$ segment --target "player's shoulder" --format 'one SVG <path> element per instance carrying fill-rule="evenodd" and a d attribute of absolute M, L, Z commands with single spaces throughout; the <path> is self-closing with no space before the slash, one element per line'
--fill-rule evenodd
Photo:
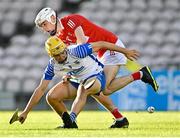
<path fill-rule="evenodd" d="M 83 18 L 83 16 L 79 14 L 70 14 L 68 15 L 67 15 L 63 17 L 59 18 L 63 21 L 67 21 L 71 19 L 78 18 Z"/>

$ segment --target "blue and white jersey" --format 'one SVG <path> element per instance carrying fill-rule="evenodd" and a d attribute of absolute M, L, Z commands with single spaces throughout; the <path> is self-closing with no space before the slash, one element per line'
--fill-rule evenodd
<path fill-rule="evenodd" d="M 67 50 L 67 60 L 62 64 L 61 64 L 57 62 L 53 59 L 51 58 L 49 61 L 49 63 L 44 72 L 44 77 L 42 77 L 46 80 L 53 80 L 51 79 L 55 76 L 53 75 L 57 75 L 61 77 L 64 75 L 72 75 L 72 76 L 81 80 L 83 80 L 94 74 L 96 74 L 102 71 L 103 69 L 103 64 L 99 62 L 95 56 L 93 55 L 92 54 L 92 47 L 90 44 L 86 43 L 87 44 L 77 45 L 79 46 L 75 45 L 69 46 Z"/>

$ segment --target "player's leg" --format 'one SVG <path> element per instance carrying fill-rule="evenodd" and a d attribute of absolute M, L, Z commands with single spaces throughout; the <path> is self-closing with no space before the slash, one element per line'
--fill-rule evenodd
<path fill-rule="evenodd" d="M 106 51 L 102 57 L 98 59 L 105 65 L 104 70 L 106 77 L 106 87 L 105 91 L 106 89 L 109 93 L 109 90 L 107 88 L 111 83 L 111 82 L 116 76 L 119 70 L 120 66 L 121 65 L 125 65 L 126 63 L 126 58 L 123 54 L 112 51 Z M 120 112 L 119 113 L 118 108 L 113 105 L 112 101 L 107 98 L 104 98 L 108 96 L 104 96 L 100 95 L 100 97 L 97 97 L 96 95 L 97 100 L 98 100 L 112 113 L 115 118 L 116 122 L 116 124 L 118 123 L 118 125 L 116 125 L 113 124 L 113 128 L 116 128 L 127 127 L 129 123 L 126 118 L 122 116 Z M 118 45 L 124 47 L 123 43 L 121 41 L 117 41 L 116 45 Z"/>
<path fill-rule="evenodd" d="M 96 77 L 96 79 L 94 83 L 90 88 L 86 89 L 85 88 L 83 85 L 79 85 L 76 98 L 75 99 L 72 106 L 71 111 L 70 117 L 71 117 L 72 122 L 74 122 L 75 121 L 77 116 L 81 111 L 85 105 L 87 98 L 87 96 L 99 93 L 99 92 L 105 88 L 105 76 L 103 72 L 101 73 L 99 73 Z"/>
<path fill-rule="evenodd" d="M 116 121 L 118 121 L 119 124 L 122 124 L 117 126 L 118 128 L 125 127 L 127 126 L 128 122 L 126 118 L 120 113 L 118 109 L 113 103 L 111 99 L 107 96 L 106 96 L 102 93 L 99 95 L 95 95 L 91 96 L 93 97 L 103 106 L 108 110 L 111 112 L 114 117 Z M 105 74 L 106 78 L 106 84 L 107 82 L 106 88 L 107 86 L 108 85 L 109 85 L 112 79 L 114 79 L 119 69 L 119 66 L 113 65 L 115 66 L 111 65 L 113 66 L 105 66 L 104 71 L 106 75 Z M 126 119 L 124 124 L 123 118 L 124 119 Z M 106 89 L 107 91 L 107 88 Z"/>
<path fill-rule="evenodd" d="M 68 99 L 73 99 L 76 95 L 76 88 L 75 88 L 69 83 L 64 83 L 60 82 L 57 84 L 52 88 L 50 90 L 47 94 L 46 97 L 46 99 L 48 103 L 52 108 L 54 110 L 61 116 L 63 112 L 67 112 L 67 110 L 63 102 L 63 100 Z"/>
<path fill-rule="evenodd" d="M 141 66 L 141 65 L 136 62 L 130 61 L 128 60 L 127 62 L 127 59 L 123 54 L 116 52 L 115 51 L 113 55 L 110 51 L 107 51 L 100 60 L 103 61 L 101 62 L 107 66 L 104 67 L 104 71 L 106 75 L 106 81 L 107 79 L 105 94 L 110 94 L 115 91 L 122 88 L 132 82 L 133 80 L 139 79 L 141 78 L 137 78 L 138 76 L 140 74 L 137 72 L 140 70 Z M 156 82 L 149 68 L 150 67 L 145 67 L 140 71 L 145 72 L 142 74 L 144 74 L 142 80 L 143 82 L 148 83 L 152 86 L 155 91 L 159 90 Z M 138 71 L 136 72 L 131 75 L 134 76 L 135 76 L 135 79 L 134 79 L 130 76 L 115 78 L 116 75 L 118 71 L 119 67 L 118 65 L 127 65 L 125 64 L 130 63 L 126 66 L 131 70 L 129 71 Z M 125 47 L 121 40 L 118 39 L 116 43 L 116 45 L 121 47 Z M 144 79 L 146 75 L 146 77 L 147 78 L 148 76 L 148 82 Z M 137 74 L 137 77 L 135 75 Z"/>
<path fill-rule="evenodd" d="M 113 103 L 111 99 L 107 96 L 106 96 L 102 93 L 99 95 L 93 95 L 92 97 L 94 98 L 108 110 L 112 112 L 115 108 L 116 110 L 116 107 Z M 113 78 L 114 79 L 119 69 L 119 66 L 106 66 L 104 67 L 104 71 L 106 78 L 106 86 L 107 88 L 107 84 L 108 86 Z"/>
<path fill-rule="evenodd" d="M 118 67 L 119 66 L 105 66 L 104 71 L 106 75 L 107 83 L 106 88 L 103 92 L 103 94 L 108 95 L 109 95 L 114 92 L 124 87 L 135 80 L 133 78 L 131 75 L 122 77 L 115 78 L 115 76 L 113 76 L 115 73 L 114 69 L 115 70 L 116 68 L 116 72 Z M 140 79 L 139 77 L 138 79 Z M 114 71 L 114 74 L 113 72 Z"/>
<path fill-rule="evenodd" d="M 119 82 L 120 81 L 115 81 L 113 84 L 117 85 L 115 86 L 111 86 L 111 82 L 113 82 L 119 70 L 120 66 L 121 65 L 107 65 L 104 67 L 104 71 L 106 76 L 106 87 L 104 91 L 103 90 L 103 94 L 105 91 L 105 94 L 110 93 L 111 93 L 112 90 L 108 88 L 114 87 L 117 88 L 122 87 L 120 86 L 121 84 L 119 83 L 126 83 L 122 81 L 125 81 L 123 80 Z M 115 122 L 109 127 L 112 128 L 127 128 L 129 125 L 129 123 L 126 117 L 125 117 L 119 112 L 117 107 L 115 107 L 113 103 L 112 103 L 105 107 L 107 108 L 107 109 L 112 107 L 113 105 L 114 107 L 114 109 L 112 110 L 110 110 L 114 117 L 115 117 Z M 106 97 L 105 99 L 107 99 Z"/>
<path fill-rule="evenodd" d="M 111 99 L 107 96 L 105 96 L 101 91 L 100 95 L 95 95 L 91 96 L 93 97 L 105 108 L 111 112 L 115 119 L 115 122 L 109 127 L 112 128 L 123 128 L 128 127 L 129 123 L 126 117 L 125 117 L 120 113 L 118 109 L 113 103 Z"/>
<path fill-rule="evenodd" d="M 111 81 L 109 85 L 107 85 L 105 90 L 102 92 L 106 95 L 107 95 L 111 94 L 120 89 L 124 87 L 132 82 L 136 80 L 141 80 L 146 83 L 150 84 L 154 90 L 155 91 L 157 91 L 159 86 L 158 85 L 156 81 L 153 76 L 149 67 L 143 67 L 143 68 L 136 72 L 135 72 L 128 76 L 120 77 L 116 78 Z"/>
<path fill-rule="evenodd" d="M 95 94 L 100 91 L 101 85 L 99 81 L 100 80 L 96 80 L 92 87 L 90 89 L 86 90 L 84 89 L 83 85 L 81 85 L 79 86 L 77 91 L 77 95 L 72 105 L 71 111 L 75 113 L 77 114 L 75 115 L 78 115 L 80 111 L 81 111 L 84 106 L 86 102 L 87 98 L 88 95 L 92 95 Z"/>
<path fill-rule="evenodd" d="M 65 105 L 63 102 L 63 100 L 68 99 L 73 99 L 76 95 L 76 91 L 78 90 L 69 83 L 63 83 L 61 82 L 59 83 L 52 88 L 47 94 L 46 99 L 48 103 L 54 111 L 56 111 L 57 114 L 62 118 L 64 125 L 59 127 L 60 129 L 60 127 L 67 128 L 71 127 L 70 124 L 71 126 L 71 121 Z"/>

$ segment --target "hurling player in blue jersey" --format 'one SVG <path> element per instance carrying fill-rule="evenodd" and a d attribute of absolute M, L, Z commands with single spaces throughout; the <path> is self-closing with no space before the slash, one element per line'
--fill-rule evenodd
<path fill-rule="evenodd" d="M 23 123 L 31 109 L 38 103 L 40 99 L 44 94 L 49 82 L 53 79 L 54 75 L 63 76 L 63 82 L 60 82 L 53 87 L 47 94 L 47 101 L 52 108 L 65 120 L 63 128 L 77 128 L 77 124 L 76 124 L 75 120 L 77 116 L 85 104 L 87 96 L 97 94 L 103 90 L 103 93 L 108 95 L 134 81 L 140 79 L 146 83 L 149 83 L 154 88 L 154 79 L 149 72 L 147 67 L 142 68 L 141 70 L 132 74 L 128 76 L 122 77 L 117 80 L 116 84 L 112 86 L 112 92 L 106 91 L 106 81 L 105 76 L 103 70 L 103 64 L 98 61 L 92 53 L 97 51 L 102 48 L 124 53 L 128 58 L 137 58 L 138 52 L 134 50 L 128 50 L 124 48 L 118 47 L 108 42 L 99 41 L 101 42 L 88 43 L 77 46 L 71 46 L 67 48 L 65 44 L 61 40 L 55 36 L 49 38 L 46 42 L 46 50 L 51 58 L 42 78 L 41 82 L 34 92 L 26 107 L 19 117 L 19 122 Z M 76 98 L 72 106 L 71 112 L 70 116 L 66 111 L 66 109 L 59 109 L 59 103 L 66 99 L 71 99 Z"/>

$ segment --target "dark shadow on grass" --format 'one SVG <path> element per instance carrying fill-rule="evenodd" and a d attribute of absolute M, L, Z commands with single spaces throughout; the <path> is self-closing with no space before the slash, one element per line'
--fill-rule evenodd
<path fill-rule="evenodd" d="M 97 130 L 105 130 L 109 131 L 114 130 L 129 130 L 126 128 L 116 128 L 110 129 L 112 128 L 100 128 L 96 129 L 98 128 L 90 129 L 92 128 L 88 128 L 86 129 L 77 129 L 79 130 L 86 131 L 90 131 L 94 130 L 92 131 Z"/>

